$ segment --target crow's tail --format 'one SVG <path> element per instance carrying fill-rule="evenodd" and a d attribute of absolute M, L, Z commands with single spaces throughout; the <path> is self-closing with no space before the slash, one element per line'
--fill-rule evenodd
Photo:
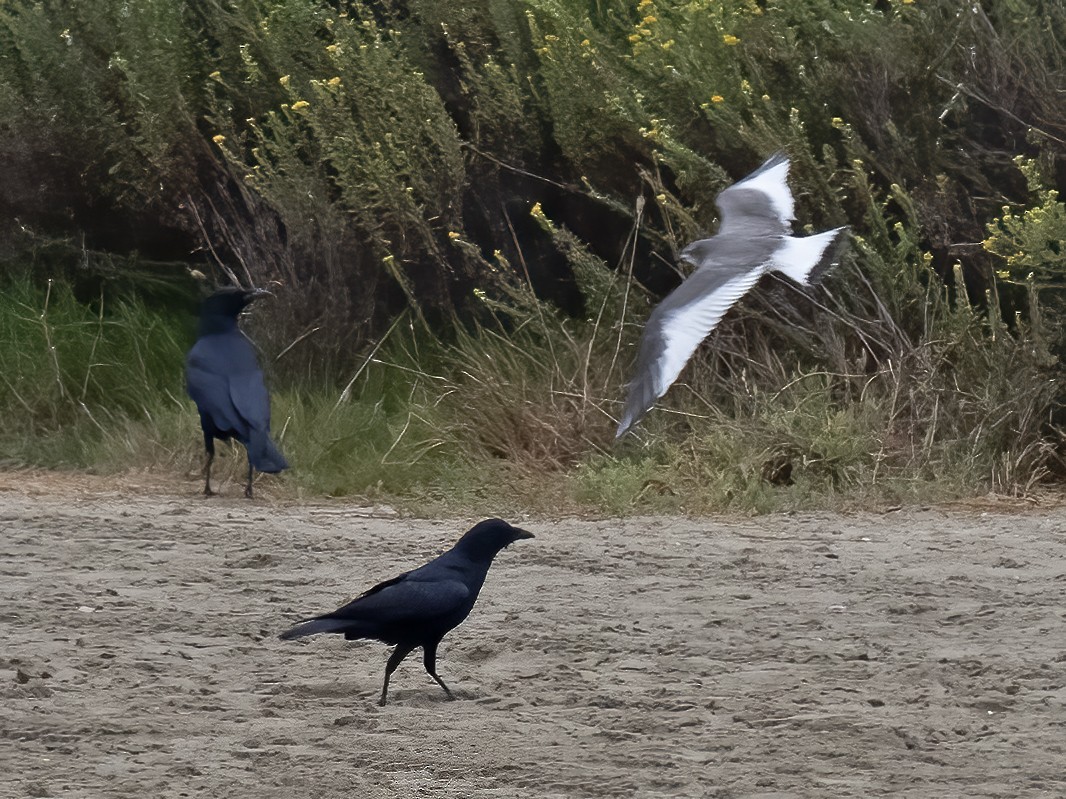
<path fill-rule="evenodd" d="M 342 633 L 351 627 L 351 622 L 346 620 L 326 618 L 319 618 L 302 622 L 279 635 L 280 640 L 290 640 L 320 633 Z"/>
<path fill-rule="evenodd" d="M 288 462 L 271 439 L 268 432 L 254 429 L 250 431 L 247 449 L 249 461 L 257 471 L 269 473 L 277 473 L 289 467 Z"/>

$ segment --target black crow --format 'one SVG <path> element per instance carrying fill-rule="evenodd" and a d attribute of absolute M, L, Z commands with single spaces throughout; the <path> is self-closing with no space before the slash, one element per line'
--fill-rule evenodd
<path fill-rule="evenodd" d="M 202 303 L 197 341 L 188 353 L 186 361 L 187 391 L 198 406 L 206 453 L 204 494 L 211 495 L 210 472 L 215 453 L 214 439 L 227 440 L 234 437 L 245 446 L 248 458 L 248 479 L 244 495 L 252 497 L 253 468 L 263 472 L 276 473 L 288 467 L 287 461 L 270 438 L 270 400 L 252 343 L 238 327 L 238 316 L 249 303 L 270 293 L 264 290 L 229 287 L 215 292 Z"/>
<path fill-rule="evenodd" d="M 436 672 L 436 652 L 439 643 L 446 634 L 465 620 L 473 607 L 494 557 L 515 540 L 533 538 L 533 534 L 498 519 L 488 519 L 479 523 L 463 535 L 454 547 L 422 567 L 376 585 L 346 605 L 333 612 L 304 621 L 279 636 L 283 641 L 319 633 L 341 633 L 347 639 L 375 639 L 396 647 L 388 659 L 379 705 L 386 705 L 390 676 L 404 658 L 417 647 L 422 646 L 424 666 L 429 675 L 442 687 L 449 699 L 453 698 L 449 689 Z"/>
<path fill-rule="evenodd" d="M 687 244 L 679 256 L 696 270 L 652 311 L 642 336 L 634 376 L 630 382 L 624 412 L 617 429 L 616 438 L 621 437 L 663 396 L 699 345 L 719 323 L 728 310 L 746 294 L 765 273 L 776 270 L 802 285 L 808 285 L 813 272 L 816 276 L 834 258 L 844 227 L 805 237 L 792 237 L 790 224 L 794 218 L 794 202 L 786 181 L 789 165 L 788 157 L 778 152 L 747 177 L 722 191 L 715 200 L 720 212 L 720 226 L 717 235 Z"/>

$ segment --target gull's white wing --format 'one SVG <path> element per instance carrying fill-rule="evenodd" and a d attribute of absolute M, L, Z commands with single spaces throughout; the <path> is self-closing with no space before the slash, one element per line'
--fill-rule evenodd
<path fill-rule="evenodd" d="M 789 160 L 783 153 L 777 153 L 751 174 L 721 192 L 716 199 L 720 214 L 719 236 L 744 236 L 787 235 L 791 231 L 790 224 L 794 218 L 794 201 L 787 183 Z"/>
<path fill-rule="evenodd" d="M 670 387 L 698 346 L 718 324 L 730 308 L 754 286 L 769 265 L 754 265 L 738 275 L 734 270 L 717 269 L 714 265 L 705 266 L 695 272 L 654 309 L 643 332 L 634 376 L 630 383 L 625 408 L 615 437 L 620 437 L 632 427 Z"/>

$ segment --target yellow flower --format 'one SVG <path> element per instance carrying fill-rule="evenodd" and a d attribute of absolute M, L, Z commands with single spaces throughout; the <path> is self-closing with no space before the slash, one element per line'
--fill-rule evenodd
<path fill-rule="evenodd" d="M 589 47 L 591 43 L 589 39 L 588 38 L 581 40 L 580 45 L 583 47 Z"/>
<path fill-rule="evenodd" d="M 653 0 L 640 0 L 637 6 L 638 10 L 643 10 L 648 6 L 652 4 Z"/>
<path fill-rule="evenodd" d="M 669 50 L 675 43 L 674 39 L 670 39 L 661 43 L 661 48 L 665 50 Z"/>
<path fill-rule="evenodd" d="M 221 75 L 220 71 L 217 70 L 213 72 L 207 77 L 217 81 L 221 81 Z"/>
<path fill-rule="evenodd" d="M 724 97 L 720 95 L 716 94 L 711 97 L 711 101 L 716 104 L 724 102 Z"/>
<path fill-rule="evenodd" d="M 339 47 L 337 44 L 331 44 L 325 48 L 329 53 L 334 54 L 338 51 Z"/>
<path fill-rule="evenodd" d="M 541 206 L 540 201 L 535 202 L 530 211 L 531 216 L 535 218 L 544 218 L 544 213 Z"/>
<path fill-rule="evenodd" d="M 300 111 L 309 107 L 310 103 L 304 100 L 300 100 L 292 104 L 291 109 L 294 111 Z"/>
<path fill-rule="evenodd" d="M 728 46 L 735 46 L 740 42 L 739 38 L 732 34 L 724 34 L 722 38 L 724 43 Z"/>
<path fill-rule="evenodd" d="M 336 76 L 327 81 L 327 85 L 331 87 L 337 87 L 341 85 L 341 78 L 338 76 Z"/>
<path fill-rule="evenodd" d="M 226 137 L 221 134 L 216 134 L 213 138 L 214 143 L 220 145 L 224 142 Z"/>
<path fill-rule="evenodd" d="M 845 127 L 845 123 L 843 121 L 840 117 L 833 117 L 831 121 L 831 126 L 837 129 L 841 129 Z"/>
<path fill-rule="evenodd" d="M 1005 279 L 1005 280 L 1010 278 L 1010 272 L 1006 270 L 997 270 L 996 275 L 1001 279 Z"/>
<path fill-rule="evenodd" d="M 455 240 L 460 238 L 460 233 L 454 231 L 450 231 L 447 233 L 448 239 Z"/>
<path fill-rule="evenodd" d="M 290 75 L 284 75 L 279 78 L 279 83 L 284 87 L 288 87 L 290 80 Z"/>
<path fill-rule="evenodd" d="M 628 41 L 633 42 L 631 43 L 639 42 L 641 37 L 638 33 L 628 35 Z"/>
<path fill-rule="evenodd" d="M 648 15 L 643 18 L 642 23 L 646 25 L 654 24 L 658 19 L 652 15 Z"/>

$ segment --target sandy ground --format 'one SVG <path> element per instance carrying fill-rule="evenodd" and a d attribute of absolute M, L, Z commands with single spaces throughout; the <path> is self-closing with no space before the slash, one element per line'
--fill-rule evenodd
<path fill-rule="evenodd" d="M 395 673 L 386 709 L 376 706 L 387 648 L 328 636 L 283 643 L 275 635 L 300 617 L 333 608 L 370 584 L 419 564 L 451 545 L 472 520 L 424 521 L 341 504 L 280 504 L 231 496 L 202 500 L 188 483 L 168 491 L 71 478 L 28 478 L 0 475 L 0 797 L 751 797 L 1066 797 L 1066 510 L 985 507 L 846 515 L 808 513 L 744 519 L 517 520 L 538 536 L 500 553 L 471 618 L 443 641 L 437 666 L 459 700 L 449 703 L 413 656 Z"/>

